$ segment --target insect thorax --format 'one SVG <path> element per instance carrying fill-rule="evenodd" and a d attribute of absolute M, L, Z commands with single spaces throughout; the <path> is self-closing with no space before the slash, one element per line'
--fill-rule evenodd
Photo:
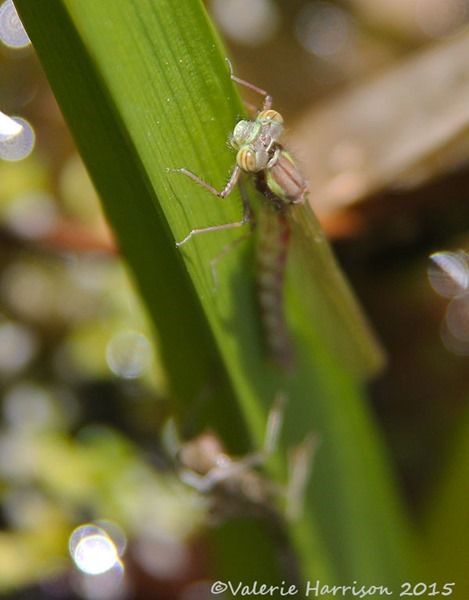
<path fill-rule="evenodd" d="M 276 210 L 282 211 L 292 204 L 300 204 L 304 202 L 308 192 L 308 188 L 306 183 L 301 175 L 295 162 L 291 156 L 280 144 L 276 144 L 276 149 L 277 155 L 276 160 L 270 168 L 255 174 L 254 180 L 256 188 L 263 194 Z"/>
<path fill-rule="evenodd" d="M 231 143 L 238 151 L 236 160 L 239 168 L 248 173 L 257 173 L 265 169 L 270 169 L 276 161 L 277 157 L 276 149 L 277 147 L 277 141 L 283 132 L 283 120 L 280 114 L 272 110 L 267 110 L 260 113 L 255 121 L 241 120 L 236 126 L 231 137 Z"/>

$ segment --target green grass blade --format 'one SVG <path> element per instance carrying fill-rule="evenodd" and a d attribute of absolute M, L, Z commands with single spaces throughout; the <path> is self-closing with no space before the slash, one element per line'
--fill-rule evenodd
<path fill-rule="evenodd" d="M 283 450 L 302 440 L 304 435 L 316 430 L 321 442 L 307 494 L 305 518 L 291 530 L 306 577 L 332 578 L 327 583 L 354 581 L 396 585 L 409 576 L 413 561 L 410 538 L 373 425 L 365 409 L 359 383 L 341 367 L 313 332 L 314 324 L 304 320 L 293 325 L 304 334 L 298 342 L 298 369 L 290 376 L 282 374 L 266 360 L 253 289 L 252 242 L 236 249 L 218 264 L 218 288 L 214 290 L 209 261 L 240 234 L 226 231 L 197 237 L 180 250 L 174 246 L 193 228 L 236 221 L 241 213 L 238 191 L 224 201 L 212 197 L 184 176 L 166 170 L 184 165 L 221 189 L 228 178 L 234 157 L 225 140 L 244 107 L 229 77 L 222 50 L 198 0 L 58 0 L 46 2 L 16 1 L 18 8 L 93 179 L 124 254 L 156 324 L 169 377 L 182 405 L 189 406 L 205 389 L 215 390 L 209 402 L 195 414 L 198 421 L 214 425 L 233 450 L 246 452 L 251 438 L 258 448 L 262 443 L 267 412 L 277 392 L 283 390 L 288 398 Z M 256 563 L 263 564 L 263 556 L 238 535 L 237 543 L 244 547 L 238 562 L 232 561 L 231 577 Z M 219 543 L 224 557 L 233 555 L 233 538 L 229 535 Z M 320 523 L 321 537 L 316 536 L 315 522 Z"/>
<path fill-rule="evenodd" d="M 430 500 L 426 517 L 426 548 L 428 552 L 428 561 L 434 578 L 440 585 L 450 582 L 455 582 L 454 593 L 456 598 L 467 598 L 469 594 L 469 578 L 467 574 L 467 559 L 469 552 L 469 530 L 468 509 L 469 487 L 469 413 L 465 418 L 448 454 L 447 466 L 433 495 Z"/>

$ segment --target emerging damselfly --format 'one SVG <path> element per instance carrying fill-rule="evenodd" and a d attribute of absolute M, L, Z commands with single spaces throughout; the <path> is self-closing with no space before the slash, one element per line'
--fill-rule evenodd
<path fill-rule="evenodd" d="M 299 284 L 305 288 L 305 302 L 310 305 L 311 317 L 326 344 L 348 367 L 362 375 L 374 372 L 381 363 L 381 353 L 329 249 L 327 242 L 307 201 L 308 187 L 291 155 L 278 141 L 284 130 L 283 118 L 280 113 L 272 109 L 272 96 L 264 90 L 234 75 L 231 64 L 228 60 L 232 80 L 262 96 L 263 105 L 252 120 L 239 120 L 230 137 L 230 143 L 237 151 L 235 167 L 227 184 L 220 192 L 186 168 L 174 169 L 187 176 L 219 198 L 226 198 L 245 174 L 251 176 L 255 186 L 265 199 L 257 220 L 257 281 L 261 313 L 268 346 L 272 358 L 281 366 L 288 369 L 293 365 L 294 358 L 284 310 L 284 286 L 287 251 L 293 262 L 306 268 L 307 274 L 300 274 Z M 181 246 L 198 234 L 243 226 L 251 220 L 251 210 L 244 186 L 240 186 L 243 197 L 244 215 L 241 221 L 192 230 L 177 246 Z"/>

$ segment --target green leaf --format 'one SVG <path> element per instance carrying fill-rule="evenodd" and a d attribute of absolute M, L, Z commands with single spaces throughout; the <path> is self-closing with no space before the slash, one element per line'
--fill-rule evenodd
<path fill-rule="evenodd" d="M 426 530 L 426 549 L 433 579 L 441 584 L 449 582 L 455 582 L 455 593 L 462 598 L 467 597 L 469 593 L 469 581 L 467 575 L 467 558 L 469 551 L 469 522 L 467 516 L 469 492 L 469 414 L 466 415 L 447 455 L 447 464 L 429 503 L 425 520 Z"/>
<path fill-rule="evenodd" d="M 166 368 L 181 411 L 195 419 L 194 430 L 208 423 L 218 431 L 231 451 L 242 453 L 262 446 L 267 413 L 279 391 L 287 396 L 284 433 L 278 461 L 272 467 L 273 476 L 282 481 L 282 456 L 308 434 L 315 433 L 320 441 L 306 495 L 304 518 L 291 527 L 291 537 L 297 550 L 304 578 L 320 578 L 330 585 L 352 581 L 396 585 L 411 574 L 414 562 L 412 542 L 375 427 L 365 405 L 360 383 L 327 349 L 329 340 L 319 338 L 306 313 L 293 310 L 302 290 L 289 290 L 291 322 L 302 334 L 296 342 L 297 368 L 292 374 L 281 373 L 266 357 L 257 311 L 252 272 L 252 239 L 237 247 L 217 264 L 218 285 L 215 290 L 209 262 L 240 235 L 239 231 L 226 231 L 198 236 L 179 250 L 175 246 L 191 229 L 240 220 L 241 204 L 238 190 L 225 200 L 217 199 L 179 173 L 167 170 L 185 166 L 221 190 L 228 178 L 235 157 L 226 144 L 227 135 L 244 111 L 239 94 L 229 77 L 224 52 L 199 0 L 57 0 L 46 2 L 19 0 L 15 2 L 101 198 L 117 239 L 155 323 Z M 255 572 L 278 577 L 273 558 L 258 550 L 274 544 L 250 543 L 242 526 L 237 534 L 218 532 L 219 563 L 231 579 Z M 267 527 L 263 529 L 264 542 L 272 536 Z M 234 534 L 239 551 L 233 557 Z M 204 394 L 208 401 L 197 402 Z"/>

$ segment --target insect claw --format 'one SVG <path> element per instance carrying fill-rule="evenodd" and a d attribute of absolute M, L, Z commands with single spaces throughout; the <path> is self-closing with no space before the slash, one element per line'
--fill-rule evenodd
<path fill-rule="evenodd" d="M 225 57 L 225 61 L 227 62 L 230 72 L 230 76 L 233 77 L 234 73 L 233 67 L 231 62 L 229 58 L 227 57 Z"/>
<path fill-rule="evenodd" d="M 183 245 L 192 238 L 194 232 L 192 230 L 184 239 L 178 242 L 175 242 L 176 247 L 180 247 Z"/>

